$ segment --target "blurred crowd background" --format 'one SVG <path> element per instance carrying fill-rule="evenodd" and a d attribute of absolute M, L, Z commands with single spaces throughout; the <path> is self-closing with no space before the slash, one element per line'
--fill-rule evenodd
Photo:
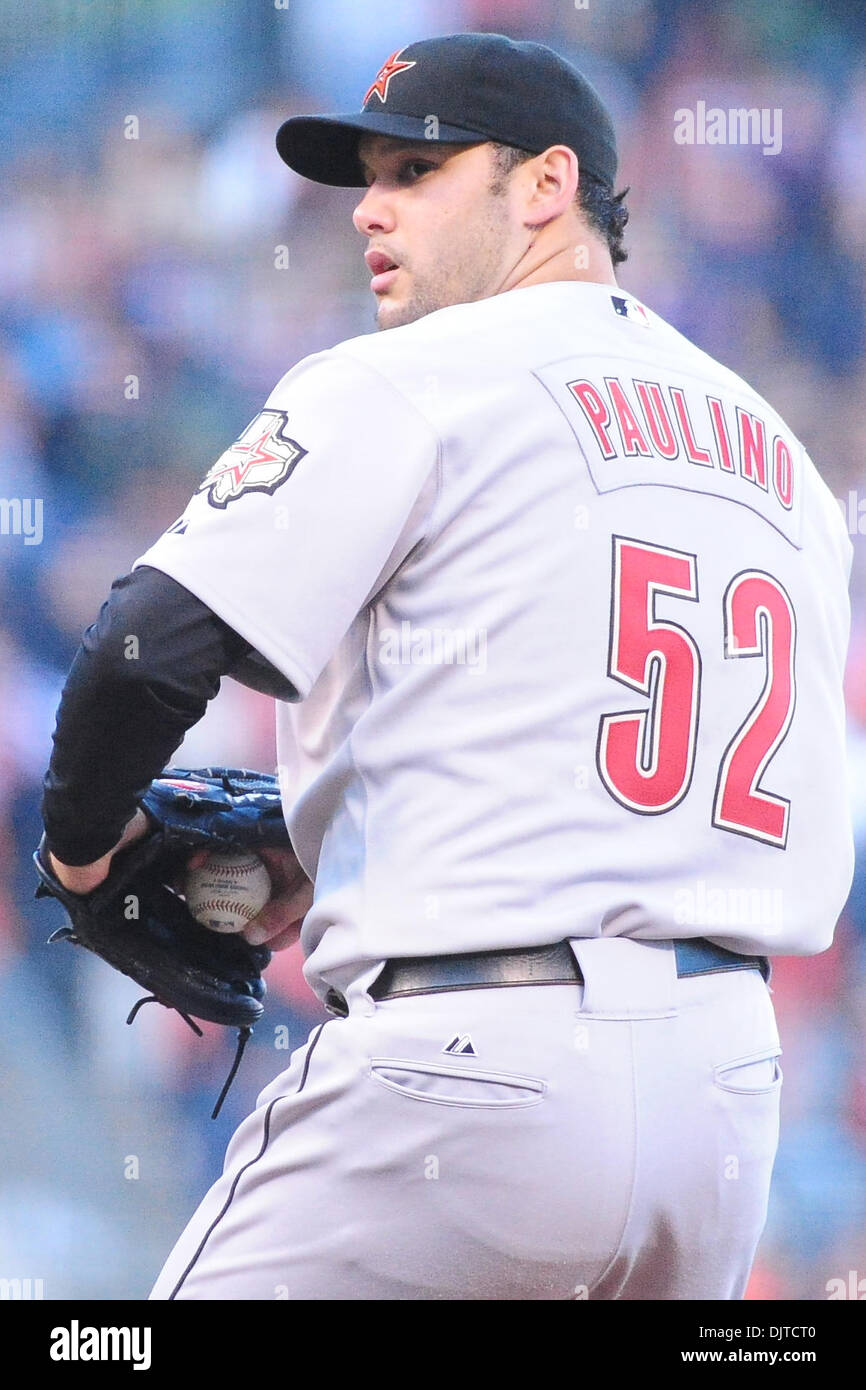
<path fill-rule="evenodd" d="M 43 944 L 63 914 L 31 899 L 40 789 L 63 675 L 110 585 L 179 513 L 204 472 L 256 412 L 277 379 L 302 356 L 374 327 L 362 244 L 349 221 L 356 194 L 309 184 L 289 172 L 274 152 L 276 126 L 291 112 L 354 110 L 387 55 L 417 38 L 460 30 L 492 30 L 548 42 L 586 70 L 612 108 L 621 138 L 621 186 L 630 185 L 629 257 L 619 282 L 766 395 L 806 445 L 848 518 L 855 548 L 849 699 L 851 786 L 859 848 L 866 838 L 866 546 L 857 525 L 866 533 L 866 11 L 846 0 L 759 5 L 743 0 L 399 0 L 380 7 L 349 0 L 50 0 L 35 7 L 0 1 L 0 496 L 42 500 L 42 538 L 0 534 L 0 1277 L 42 1279 L 44 1297 L 142 1298 L 198 1198 L 219 1170 L 227 1136 L 321 1015 L 293 949 L 274 960 L 269 1007 L 218 1122 L 208 1116 L 232 1057 L 232 1039 L 211 1028 L 202 1041 L 156 1005 L 126 1030 L 123 1019 L 139 990 L 68 946 Z M 773 983 L 785 1051 L 783 1130 L 769 1220 L 748 1295 L 756 1299 L 825 1299 L 830 1278 L 866 1277 L 866 892 L 860 868 L 832 950 L 811 960 L 778 959 Z M 175 761 L 274 767 L 271 703 L 229 681 Z M 782 150 L 676 144 L 674 111 L 706 105 L 781 109 Z"/>

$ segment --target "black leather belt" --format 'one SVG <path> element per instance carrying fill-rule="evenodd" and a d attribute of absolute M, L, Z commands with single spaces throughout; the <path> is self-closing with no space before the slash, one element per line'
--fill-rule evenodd
<path fill-rule="evenodd" d="M 550 945 L 440 956 L 395 958 L 388 961 L 368 992 L 374 1000 L 470 989 L 544 984 L 583 983 L 582 973 L 569 943 L 564 941 Z M 737 970 L 758 969 L 766 982 L 771 972 L 768 957 L 744 955 L 725 949 L 702 938 L 674 940 L 677 975 L 683 977 Z M 326 997 L 326 1009 L 340 1017 L 348 1014 L 345 998 L 332 987 Z"/>

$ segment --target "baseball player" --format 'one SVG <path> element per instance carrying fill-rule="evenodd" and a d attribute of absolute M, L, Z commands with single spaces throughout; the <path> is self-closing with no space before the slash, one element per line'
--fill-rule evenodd
<path fill-rule="evenodd" d="M 466 33 L 411 44 L 387 58 L 355 115 L 291 118 L 277 134 L 280 156 L 305 177 L 361 189 L 353 223 L 364 239 L 379 330 L 300 361 L 204 479 L 184 514 L 116 585 L 78 655 L 63 697 L 43 807 L 54 869 L 74 893 L 101 883 L 118 842 L 139 834 L 137 800 L 229 673 L 276 696 L 280 783 L 294 854 L 282 850 L 283 888 L 247 936 L 283 946 L 301 930 L 307 980 L 330 1011 L 231 1138 L 223 1170 L 169 1256 L 151 1296 L 158 1299 L 741 1299 L 765 1216 L 778 1130 L 781 1052 L 768 985 L 769 955 L 815 953 L 828 947 L 853 871 L 845 782 L 843 694 L 851 546 L 832 498 L 798 440 L 768 402 L 615 283 L 625 217 L 612 122 L 591 84 L 546 46 Z M 123 660 L 123 635 L 139 635 L 139 661 Z"/>

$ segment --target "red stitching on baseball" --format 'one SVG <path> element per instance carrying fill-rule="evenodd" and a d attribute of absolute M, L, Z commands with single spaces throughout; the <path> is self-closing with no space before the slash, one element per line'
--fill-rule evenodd
<path fill-rule="evenodd" d="M 252 910 L 250 903 L 241 903 L 226 899 L 210 899 L 196 905 L 197 914 L 208 912 L 221 911 L 238 914 L 251 919 L 258 914 Z"/>
<path fill-rule="evenodd" d="M 242 863 L 238 865 L 216 864 L 209 861 L 205 867 L 207 871 L 219 876 L 244 876 L 256 872 L 260 866 L 264 867 L 260 859 L 246 864 Z"/>

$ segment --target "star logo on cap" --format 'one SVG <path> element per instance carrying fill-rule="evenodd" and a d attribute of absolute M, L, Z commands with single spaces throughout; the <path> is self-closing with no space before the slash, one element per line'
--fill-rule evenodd
<path fill-rule="evenodd" d="M 387 60 L 379 72 L 374 82 L 365 94 L 362 109 L 366 108 L 367 103 L 375 92 L 383 105 L 387 100 L 389 84 L 395 75 L 416 65 L 415 61 L 399 62 L 399 55 L 403 50 L 396 50 Z"/>

